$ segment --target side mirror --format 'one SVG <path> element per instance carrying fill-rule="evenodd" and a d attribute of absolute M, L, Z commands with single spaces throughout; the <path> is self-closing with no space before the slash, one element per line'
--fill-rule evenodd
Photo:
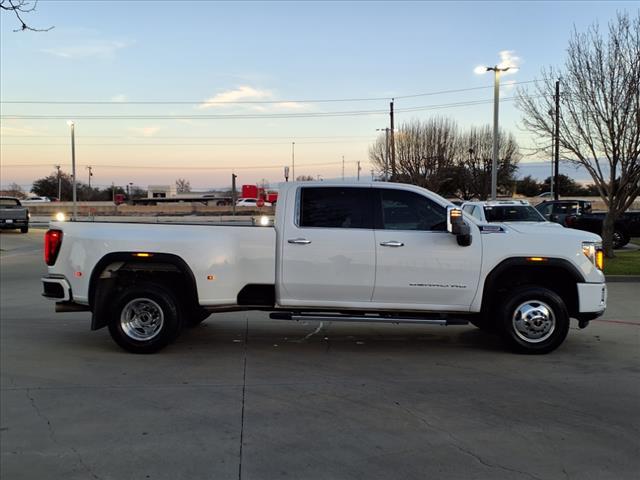
<path fill-rule="evenodd" d="M 449 206 L 447 209 L 447 231 L 455 235 L 459 246 L 469 246 L 472 242 L 472 238 L 469 225 L 466 224 L 463 219 L 462 210 L 453 206 Z"/>

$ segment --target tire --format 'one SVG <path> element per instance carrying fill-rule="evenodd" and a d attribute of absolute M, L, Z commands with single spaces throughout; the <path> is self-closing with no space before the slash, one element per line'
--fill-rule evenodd
<path fill-rule="evenodd" d="M 175 340 L 181 331 L 181 321 L 179 305 L 175 297 L 166 289 L 162 286 L 154 283 L 143 283 L 125 289 L 114 299 L 108 327 L 113 340 L 122 348 L 130 352 L 140 354 L 147 354 L 157 352 Z"/>
<path fill-rule="evenodd" d="M 546 288 L 535 286 L 523 286 L 515 289 L 508 293 L 498 307 L 497 311 L 499 323 L 500 333 L 507 345 L 516 352 L 528 354 L 543 354 L 551 352 L 562 344 L 568 333 L 570 321 L 567 309 L 562 299 L 554 292 Z"/>
<path fill-rule="evenodd" d="M 24 234 L 28 233 L 29 229 L 29 226 L 28 225 L 20 228 L 20 232 Z"/>
<path fill-rule="evenodd" d="M 614 249 L 618 249 L 623 247 L 629 243 L 630 239 L 628 235 L 623 232 L 619 230 L 615 230 L 612 235 L 612 239 L 613 247 Z"/>

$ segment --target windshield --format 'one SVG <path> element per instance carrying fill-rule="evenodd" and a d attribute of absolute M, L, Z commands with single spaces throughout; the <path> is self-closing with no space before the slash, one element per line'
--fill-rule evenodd
<path fill-rule="evenodd" d="M 499 206 L 485 206 L 484 208 L 486 220 L 489 222 L 541 222 L 546 221 L 536 209 L 528 205 L 501 205 Z"/>

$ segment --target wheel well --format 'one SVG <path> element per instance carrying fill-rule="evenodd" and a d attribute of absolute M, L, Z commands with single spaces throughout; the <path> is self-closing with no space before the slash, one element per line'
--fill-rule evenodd
<path fill-rule="evenodd" d="M 90 307 L 93 313 L 91 329 L 95 330 L 106 326 L 109 320 L 109 305 L 114 296 L 129 286 L 144 282 L 152 282 L 162 285 L 174 294 L 184 310 L 190 313 L 199 308 L 197 289 L 195 278 L 190 268 L 181 258 L 174 255 L 150 253 L 147 257 L 138 257 L 132 252 L 121 252 L 107 255 L 97 264 L 92 273 L 89 288 L 89 297 Z"/>
<path fill-rule="evenodd" d="M 548 259 L 546 262 L 536 263 L 531 262 L 526 259 L 513 259 L 496 267 L 487 278 L 483 294 L 482 307 L 482 312 L 487 313 L 492 311 L 496 304 L 509 290 L 524 285 L 534 285 L 546 288 L 558 294 L 564 302 L 571 317 L 575 317 L 579 311 L 577 283 L 585 281 L 582 276 L 571 264 L 563 260 Z"/>

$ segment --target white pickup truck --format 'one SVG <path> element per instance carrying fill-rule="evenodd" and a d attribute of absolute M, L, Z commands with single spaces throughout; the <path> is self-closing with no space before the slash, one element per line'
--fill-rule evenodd
<path fill-rule="evenodd" d="M 558 347 L 567 335 L 571 317 L 577 320 L 582 328 L 605 311 L 607 291 L 602 270 L 603 256 L 598 235 L 582 231 L 523 223 L 485 224 L 469 216 L 442 197 L 416 186 L 392 183 L 303 183 L 282 184 L 273 225 L 239 226 L 216 225 L 85 222 L 52 222 L 45 238 L 45 260 L 50 270 L 43 279 L 44 296 L 56 301 L 56 311 L 92 311 L 92 330 L 108 326 L 113 339 L 124 349 L 138 353 L 156 352 L 174 340 L 183 327 L 201 322 L 212 313 L 245 310 L 271 311 L 271 318 L 289 320 L 355 321 L 457 325 L 471 323 L 482 329 L 500 334 L 513 350 L 528 353 L 547 353 Z"/>

